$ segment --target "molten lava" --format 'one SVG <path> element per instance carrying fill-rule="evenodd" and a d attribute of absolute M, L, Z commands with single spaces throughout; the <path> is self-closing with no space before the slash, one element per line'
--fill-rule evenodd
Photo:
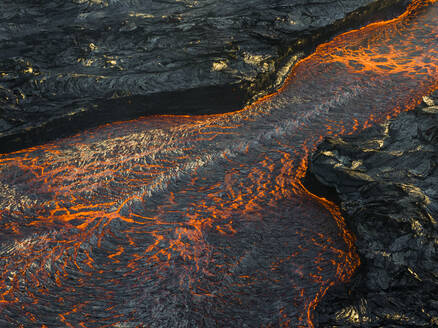
<path fill-rule="evenodd" d="M 324 136 L 350 133 L 415 106 L 423 96 L 438 86 L 438 4 L 434 1 L 414 1 L 406 13 L 394 20 L 378 23 L 338 36 L 298 64 L 281 90 L 238 112 L 202 117 L 159 116 L 112 124 L 49 144 L 0 156 L 0 327 L 7 327 L 176 327 L 215 326 L 312 327 L 312 311 L 330 286 L 349 279 L 359 263 L 351 234 L 347 231 L 339 209 L 332 203 L 309 193 L 301 183 L 307 169 L 307 156 Z"/>

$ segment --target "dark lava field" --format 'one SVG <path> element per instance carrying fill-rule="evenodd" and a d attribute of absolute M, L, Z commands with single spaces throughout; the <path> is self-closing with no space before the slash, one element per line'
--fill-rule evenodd
<path fill-rule="evenodd" d="M 424 97 L 438 88 L 438 2 L 434 1 L 253 1 L 142 1 L 138 0 L 4 1 L 0 5 L 0 169 L 0 327 L 329 327 L 351 327 L 368 318 L 370 328 L 383 323 L 355 310 L 360 299 L 353 306 L 346 300 L 357 275 L 373 256 L 365 259 L 360 231 L 353 227 L 344 194 L 359 183 L 342 181 L 348 187 L 337 198 L 319 195 L 314 185 L 305 183 L 311 156 L 323 140 L 337 140 L 377 126 L 421 103 Z M 425 328 L 436 323 L 432 312 L 422 320 L 405 321 L 416 309 L 411 314 L 383 313 L 394 318 L 386 327 L 401 327 L 408 322 Z M 351 159 L 333 156 L 342 164 L 357 168 Z M 434 135 L 425 122 L 417 135 Z M 375 286 L 390 288 L 390 278 Z M 433 166 L 436 160 L 433 154 L 425 159 Z M 363 299 L 375 300 L 375 294 L 363 294 Z M 331 292 L 346 291 L 341 300 Z M 323 177 L 334 175 L 325 165 Z M 369 150 L 357 147 L 358 154 Z M 337 187 L 320 178 L 329 187 Z"/>

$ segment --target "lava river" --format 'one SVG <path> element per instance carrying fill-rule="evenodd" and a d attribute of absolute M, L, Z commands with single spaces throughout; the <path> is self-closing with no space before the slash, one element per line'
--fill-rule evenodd
<path fill-rule="evenodd" d="M 413 1 L 406 13 L 394 20 L 378 23 L 344 34 L 317 48 L 316 52 L 296 65 L 281 90 L 239 111 L 227 114 L 198 117 L 159 116 L 111 124 L 48 144 L 0 156 L 0 327 L 313 327 L 312 311 L 329 286 L 348 280 L 359 264 L 351 236 L 344 226 L 343 219 L 335 205 L 308 192 L 301 182 L 307 170 L 307 156 L 324 136 L 350 133 L 415 106 L 423 96 L 438 86 L 438 2 L 434 1 Z"/>

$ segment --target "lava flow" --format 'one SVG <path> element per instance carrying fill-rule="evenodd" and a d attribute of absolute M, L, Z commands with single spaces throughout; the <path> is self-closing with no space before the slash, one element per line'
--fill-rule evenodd
<path fill-rule="evenodd" d="M 438 86 L 438 1 L 414 1 L 406 13 L 394 20 L 378 23 L 344 34 L 317 48 L 316 52 L 296 65 L 284 87 L 278 92 L 234 113 L 201 117 L 158 116 L 108 125 L 48 144 L 0 156 L 0 327 L 256 327 L 313 327 L 311 312 L 329 287 L 349 279 L 359 263 L 350 233 L 346 229 L 338 208 L 333 204 L 308 192 L 300 183 L 307 169 L 307 156 L 324 136 L 351 133 L 416 105 L 422 96 Z"/>

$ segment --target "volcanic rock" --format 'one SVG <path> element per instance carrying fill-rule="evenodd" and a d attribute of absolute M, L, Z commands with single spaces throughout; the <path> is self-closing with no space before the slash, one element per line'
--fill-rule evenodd
<path fill-rule="evenodd" d="M 401 13 L 408 0 L 268 0 L 238 1 L 234 0 L 172 1 L 144 0 L 89 0 L 19 1 L 5 0 L 0 3 L 0 133 L 0 152 L 10 151 L 114 120 L 125 120 L 147 114 L 166 113 L 212 113 L 239 109 L 248 101 L 271 91 L 281 84 L 291 65 L 317 44 L 346 29 Z"/>
<path fill-rule="evenodd" d="M 340 138 L 328 138 L 321 143 L 311 159 L 310 173 L 326 187 L 336 188 L 349 227 L 356 236 L 357 251 L 361 259 L 361 264 L 357 273 L 347 285 L 340 285 L 330 290 L 316 311 L 316 321 L 319 327 L 438 327 L 438 199 L 438 172 L 437 168 L 438 140 L 438 91 L 424 99 L 423 103 L 413 111 L 402 113 L 396 118 L 382 125 L 370 128 L 355 136 L 347 136 Z"/>

